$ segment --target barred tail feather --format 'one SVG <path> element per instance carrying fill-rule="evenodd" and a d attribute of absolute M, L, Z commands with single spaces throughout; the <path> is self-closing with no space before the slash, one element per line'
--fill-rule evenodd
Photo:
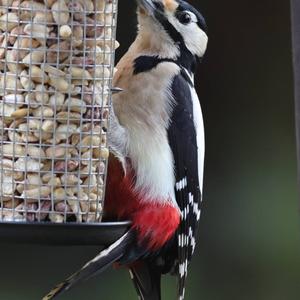
<path fill-rule="evenodd" d="M 185 294 L 185 287 L 187 274 L 184 274 L 182 278 L 179 274 L 178 291 L 178 300 L 184 300 Z"/>
<path fill-rule="evenodd" d="M 100 273 L 115 262 L 121 258 L 124 254 L 128 246 L 134 241 L 135 235 L 133 231 L 128 231 L 118 240 L 110 246 L 104 250 L 99 253 L 96 257 L 87 263 L 78 271 L 72 275 L 64 281 L 51 290 L 42 300 L 48 300 L 53 299 L 57 296 L 68 290 L 78 283 L 87 279 Z"/>

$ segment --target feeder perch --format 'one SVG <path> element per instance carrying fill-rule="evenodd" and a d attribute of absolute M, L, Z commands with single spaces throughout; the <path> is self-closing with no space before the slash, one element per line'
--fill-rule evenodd
<path fill-rule="evenodd" d="M 107 245 L 123 234 L 128 226 L 128 222 L 118 223 L 102 223 L 108 153 L 107 137 L 108 121 L 111 104 L 111 92 L 116 42 L 117 0 L 1 0 L 0 5 L 0 182 L 0 235 L 4 241 L 45 243 L 52 244 L 88 244 Z"/>

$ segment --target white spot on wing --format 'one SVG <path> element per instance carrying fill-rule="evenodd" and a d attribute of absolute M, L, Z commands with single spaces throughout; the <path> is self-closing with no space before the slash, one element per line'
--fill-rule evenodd
<path fill-rule="evenodd" d="M 195 250 L 196 244 L 195 238 L 193 236 L 191 239 L 192 253 L 193 254 Z"/>
<path fill-rule="evenodd" d="M 187 261 L 186 259 L 185 264 L 185 274 L 187 274 L 187 273 L 188 259 Z"/>
<path fill-rule="evenodd" d="M 185 206 L 184 211 L 184 218 L 186 221 L 187 217 L 187 208 Z"/>
<path fill-rule="evenodd" d="M 190 244 L 192 248 L 192 254 L 193 254 L 195 250 L 196 242 L 195 237 L 193 232 L 192 227 L 189 227 L 189 232 Z"/>
<path fill-rule="evenodd" d="M 187 179 L 185 176 L 183 179 L 176 183 L 176 190 L 179 191 L 180 191 L 187 187 Z"/>
<path fill-rule="evenodd" d="M 193 203 L 193 211 L 196 216 L 197 220 L 201 219 L 200 218 L 200 215 L 201 211 L 200 211 L 198 203 L 194 202 L 196 203 Z"/>
<path fill-rule="evenodd" d="M 200 219 L 201 214 L 201 210 L 199 210 L 197 214 L 197 221 L 201 220 Z"/>
<path fill-rule="evenodd" d="M 182 247 L 181 239 L 181 235 L 179 233 L 178 238 L 178 243 L 179 247 Z"/>
<path fill-rule="evenodd" d="M 180 277 L 184 277 L 185 273 L 185 263 L 181 263 L 180 265 L 179 263 L 179 273 Z"/>
<path fill-rule="evenodd" d="M 193 196 L 190 192 L 189 195 L 189 204 L 192 204 L 194 202 L 193 197 Z"/>

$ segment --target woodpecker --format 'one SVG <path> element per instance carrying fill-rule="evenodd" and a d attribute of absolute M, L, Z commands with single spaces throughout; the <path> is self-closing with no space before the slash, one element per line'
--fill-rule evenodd
<path fill-rule="evenodd" d="M 83 268 L 60 284 L 42 299 L 48 300 L 69 289 L 80 281 L 87 279 L 114 263 L 128 267 L 139 297 L 144 300 L 160 300 L 160 280 L 162 274 L 170 273 L 178 275 L 178 300 L 184 300 L 187 267 L 195 250 L 197 225 L 199 220 L 202 197 L 204 159 L 204 129 L 201 109 L 194 85 L 194 75 L 197 64 L 205 54 L 208 40 L 205 19 L 193 6 L 182 0 L 137 0 L 138 33 L 134 42 L 118 64 L 113 84 L 119 88 L 113 96 L 113 108 L 111 116 L 109 139 L 112 154 L 109 161 L 105 206 L 105 218 L 113 220 L 131 220 L 132 224 L 126 234 L 88 263 Z"/>

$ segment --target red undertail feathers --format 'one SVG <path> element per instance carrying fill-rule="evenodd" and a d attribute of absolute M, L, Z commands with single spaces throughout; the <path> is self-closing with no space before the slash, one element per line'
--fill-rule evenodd
<path fill-rule="evenodd" d="M 171 201 L 162 199 L 147 199 L 143 195 L 135 193 L 133 189 L 134 179 L 134 175 L 132 171 L 127 172 L 126 177 L 120 163 L 114 156 L 109 162 L 105 206 L 105 212 L 109 217 L 121 220 L 131 220 L 133 223 L 133 228 L 137 230 L 139 242 L 143 243 L 146 241 L 147 248 L 152 251 L 157 250 L 165 245 L 168 240 L 174 235 L 180 223 L 180 213 L 178 208 L 173 205 Z"/>

